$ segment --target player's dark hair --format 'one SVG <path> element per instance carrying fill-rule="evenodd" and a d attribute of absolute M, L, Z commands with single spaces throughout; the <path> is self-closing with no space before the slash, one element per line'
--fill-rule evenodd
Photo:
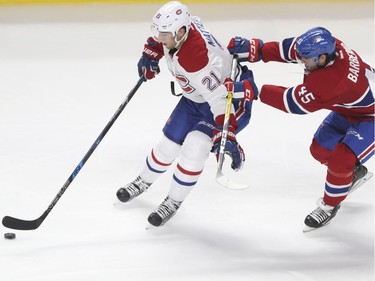
<path fill-rule="evenodd" d="M 323 68 L 327 66 L 331 61 L 335 60 L 337 56 L 336 52 L 332 52 L 334 53 L 330 55 L 327 53 L 322 54 L 326 56 L 326 58 L 324 62 L 323 65 L 319 65 L 319 68 Z"/>

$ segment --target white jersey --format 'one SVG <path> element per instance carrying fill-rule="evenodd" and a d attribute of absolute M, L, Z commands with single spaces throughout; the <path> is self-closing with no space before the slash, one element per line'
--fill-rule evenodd
<path fill-rule="evenodd" d="M 175 77 L 183 91 L 183 95 L 187 98 L 197 103 L 201 103 L 208 102 L 215 119 L 219 115 L 224 114 L 226 105 L 226 98 L 228 93 L 226 88 L 223 84 L 225 78 L 230 77 L 231 71 L 232 58 L 226 47 L 223 47 L 214 37 L 211 33 L 204 28 L 199 18 L 193 17 L 190 31 L 186 40 L 178 50 L 170 50 L 164 47 L 164 55 L 169 69 Z M 233 105 L 231 111 L 233 114 Z"/>

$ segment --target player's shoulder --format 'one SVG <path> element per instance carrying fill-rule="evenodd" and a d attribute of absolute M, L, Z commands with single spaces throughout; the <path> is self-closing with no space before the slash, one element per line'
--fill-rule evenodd
<path fill-rule="evenodd" d="M 321 102 L 326 103 L 330 103 L 335 101 L 342 93 L 348 87 L 346 79 L 344 74 L 344 70 L 338 61 L 334 61 L 331 65 L 326 66 L 325 68 L 316 70 L 309 74 L 305 82 L 307 92 L 312 92 L 317 99 Z"/>
<path fill-rule="evenodd" d="M 196 72 L 202 69 L 208 65 L 209 59 L 208 49 L 205 41 L 200 34 L 194 27 L 190 29 L 189 34 L 186 41 L 182 45 L 178 53 L 178 61 L 182 68 L 191 73 Z"/>

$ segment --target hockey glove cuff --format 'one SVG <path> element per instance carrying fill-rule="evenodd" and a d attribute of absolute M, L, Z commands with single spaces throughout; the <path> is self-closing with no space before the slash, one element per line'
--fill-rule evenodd
<path fill-rule="evenodd" d="M 233 114 L 231 114 L 228 128 L 228 132 L 227 139 L 224 150 L 225 154 L 230 156 L 232 161 L 231 168 L 236 171 L 239 171 L 242 167 L 245 160 L 245 155 L 243 150 L 241 146 L 237 143 L 236 138 L 235 131 L 237 127 L 237 123 L 235 118 Z M 219 159 L 221 139 L 222 139 L 222 128 L 221 126 L 214 129 L 213 134 L 213 145 L 212 152 L 215 153 L 217 160 Z M 215 120 L 217 124 L 223 124 L 224 119 L 224 115 L 219 115 Z"/>
<path fill-rule="evenodd" d="M 248 72 L 244 72 L 241 76 L 241 81 L 237 82 L 233 82 L 230 78 L 226 78 L 224 82 L 225 87 L 226 87 L 229 92 L 232 92 L 233 96 L 233 98 L 237 99 L 241 99 L 243 98 L 250 101 L 257 100 L 259 92 L 254 80 L 253 74 L 251 70 L 246 71 Z"/>
<path fill-rule="evenodd" d="M 237 141 L 232 140 L 228 138 L 225 144 L 224 153 L 230 157 L 232 162 L 231 164 L 231 168 L 236 172 L 240 170 L 243 166 L 245 161 L 245 154 L 242 148 L 238 143 Z M 218 161 L 219 160 L 220 150 L 220 142 L 217 142 L 213 147 L 212 152 L 214 152 Z"/>

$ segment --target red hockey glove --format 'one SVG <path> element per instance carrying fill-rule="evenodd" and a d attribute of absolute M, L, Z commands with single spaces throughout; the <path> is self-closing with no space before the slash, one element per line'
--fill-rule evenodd
<path fill-rule="evenodd" d="M 147 42 L 144 46 L 144 51 L 143 49 L 142 55 L 138 63 L 138 69 L 139 77 L 143 76 L 148 80 L 153 79 L 160 71 L 160 69 L 158 65 L 159 64 L 159 60 L 163 57 L 163 49 L 161 44 L 156 41 L 151 37 L 147 38 Z"/>
<path fill-rule="evenodd" d="M 235 129 L 236 131 L 237 123 L 235 117 L 232 113 L 230 117 L 228 129 L 228 133 L 227 140 L 225 146 L 224 153 L 230 156 L 232 160 L 231 167 L 233 170 L 238 171 L 242 168 L 245 160 L 245 155 L 243 150 L 236 140 Z M 213 146 L 212 150 L 216 155 L 217 160 L 219 159 L 220 149 L 220 145 L 222 137 L 222 126 L 218 126 L 213 131 Z M 217 124 L 223 124 L 224 120 L 224 115 L 218 115 L 215 120 Z"/>
<path fill-rule="evenodd" d="M 247 72 L 243 72 L 240 77 L 240 81 L 238 82 L 233 82 L 229 77 L 225 79 L 224 84 L 228 91 L 232 92 L 234 97 L 238 98 L 240 97 L 250 101 L 257 100 L 259 92 L 257 87 L 254 81 L 254 79 L 252 71 L 247 69 L 247 67 L 242 67 L 245 68 Z"/>
<path fill-rule="evenodd" d="M 262 54 L 261 50 L 263 46 L 263 41 L 259 39 L 251 39 L 249 40 L 245 38 L 236 36 L 237 37 L 232 38 L 229 43 L 227 47 L 230 53 L 233 54 L 238 54 L 239 58 L 238 61 L 241 62 L 245 61 L 254 62 L 260 61 L 262 58 Z"/>

